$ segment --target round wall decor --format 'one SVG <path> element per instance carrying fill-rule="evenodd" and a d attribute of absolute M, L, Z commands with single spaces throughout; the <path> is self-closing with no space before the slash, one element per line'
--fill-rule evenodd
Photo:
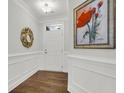
<path fill-rule="evenodd" d="M 23 46 L 27 48 L 31 47 L 33 43 L 34 38 L 32 30 L 28 27 L 26 27 L 22 29 L 20 38 Z"/>

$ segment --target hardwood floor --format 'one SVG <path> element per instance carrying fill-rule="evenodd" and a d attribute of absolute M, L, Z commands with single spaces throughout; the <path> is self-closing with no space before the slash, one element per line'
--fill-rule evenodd
<path fill-rule="evenodd" d="M 67 90 L 67 80 L 68 76 L 67 73 L 59 72 L 55 72 L 43 71 L 39 71 L 32 76 L 17 87 L 9 93 L 69 93 Z"/>

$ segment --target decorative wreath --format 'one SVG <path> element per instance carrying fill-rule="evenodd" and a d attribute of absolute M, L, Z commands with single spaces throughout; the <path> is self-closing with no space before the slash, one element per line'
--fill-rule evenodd
<path fill-rule="evenodd" d="M 34 38 L 32 30 L 28 27 L 26 27 L 22 29 L 21 33 L 21 37 L 20 38 L 23 46 L 27 48 L 31 47 L 33 43 Z"/>

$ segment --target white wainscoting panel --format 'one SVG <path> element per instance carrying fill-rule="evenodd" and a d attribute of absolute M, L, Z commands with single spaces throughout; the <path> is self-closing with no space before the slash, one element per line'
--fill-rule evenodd
<path fill-rule="evenodd" d="M 29 53 L 25 53 L 12 55 L 9 55 L 8 61 L 9 63 L 7 64 L 9 64 L 8 68 L 9 72 L 8 70 L 9 75 L 8 80 L 9 78 L 9 85 L 8 83 L 9 91 L 10 91 L 16 87 L 25 80 L 35 73 L 40 69 L 42 69 L 40 68 L 44 66 L 41 66 L 41 65 L 43 61 L 42 57 L 42 55 L 43 57 L 42 52 L 33 52 Z"/>
<path fill-rule="evenodd" d="M 78 55 L 70 55 L 66 56 L 68 57 L 69 70 L 68 74 L 69 72 L 68 81 L 68 90 L 72 93 L 116 93 L 116 64 L 112 64 L 116 62 L 111 63 L 113 62 L 106 62 L 111 60 L 98 59 L 100 58 L 92 60 L 94 59 L 92 57 L 91 61 L 89 56 L 89 58 L 87 57 L 82 57 L 81 59 L 81 55 L 79 58 Z"/>
<path fill-rule="evenodd" d="M 68 59 L 67 61 L 68 57 L 66 56 L 70 53 L 68 51 L 64 51 L 63 64 L 63 72 L 66 72 L 67 74 L 68 70 Z"/>

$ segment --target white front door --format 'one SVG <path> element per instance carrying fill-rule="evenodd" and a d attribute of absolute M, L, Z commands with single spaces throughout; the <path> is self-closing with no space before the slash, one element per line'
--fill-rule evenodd
<path fill-rule="evenodd" d="M 44 34 L 44 45 L 45 61 L 45 70 L 56 71 L 62 71 L 63 69 L 62 70 L 63 66 L 63 47 L 64 47 L 63 43 L 64 39 L 63 41 L 64 37 L 63 39 L 64 35 L 63 36 L 64 32 L 64 28 L 63 24 L 59 25 L 61 24 L 58 24 L 59 27 L 55 26 L 57 24 L 49 24 L 49 25 L 45 25 L 46 31 L 45 29 Z M 46 27 L 47 26 L 47 29 Z"/>

